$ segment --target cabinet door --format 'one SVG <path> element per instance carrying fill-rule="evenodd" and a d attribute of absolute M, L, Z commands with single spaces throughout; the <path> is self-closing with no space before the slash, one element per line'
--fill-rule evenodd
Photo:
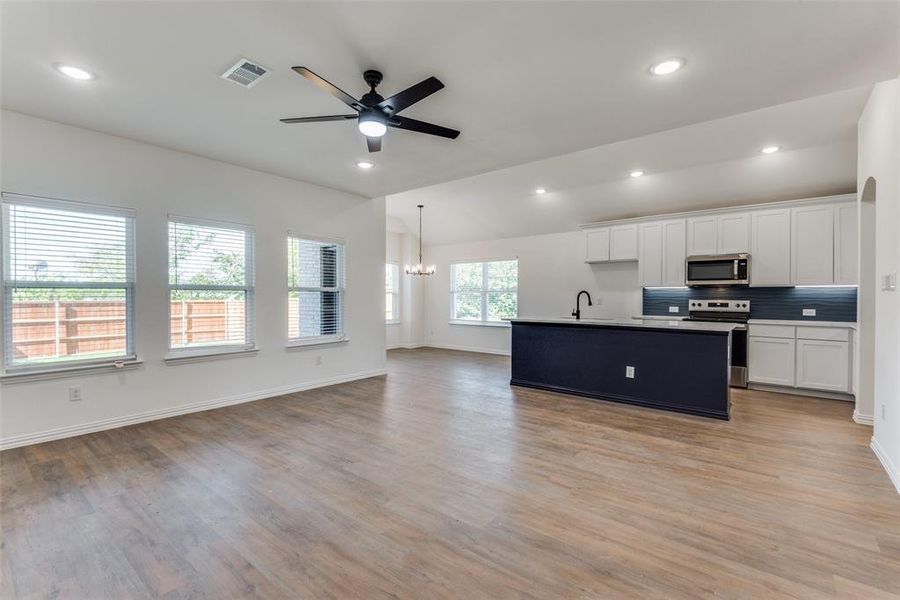
<path fill-rule="evenodd" d="M 838 285 L 856 285 L 858 281 L 858 219 L 856 202 L 836 206 L 834 210 L 835 217 L 834 228 L 834 283 Z"/>
<path fill-rule="evenodd" d="M 720 215 L 717 221 L 718 237 L 718 254 L 732 254 L 749 252 L 749 233 L 750 229 L 749 218 L 749 214 L 745 213 L 730 214 Z"/>
<path fill-rule="evenodd" d="M 609 228 L 603 228 L 599 229 L 589 230 L 585 231 L 586 247 L 586 262 L 603 262 L 609 260 L 610 252 L 610 243 Z"/>
<path fill-rule="evenodd" d="M 749 381 L 784 386 L 794 386 L 795 380 L 795 339 L 760 337 L 752 337 L 748 337 L 748 375 Z"/>
<path fill-rule="evenodd" d="M 609 231 L 610 248 L 609 253 L 609 260 L 614 261 L 638 260 L 637 249 L 638 245 L 637 224 L 612 226 Z"/>
<path fill-rule="evenodd" d="M 792 265 L 792 282 L 796 285 L 828 285 L 834 283 L 834 219 L 833 206 L 815 206 L 794 208 L 791 215 L 792 225 L 791 247 Z"/>
<path fill-rule="evenodd" d="M 685 234 L 686 224 L 684 220 L 663 222 L 662 228 L 663 240 L 662 257 L 663 261 L 662 268 L 662 286 L 685 286 L 685 251 L 686 245 Z"/>
<path fill-rule="evenodd" d="M 849 342 L 839 341 L 809 340 L 801 339 L 796 341 L 796 386 L 804 388 L 842 392 L 848 392 L 850 379 Z"/>
<path fill-rule="evenodd" d="M 641 287 L 662 285 L 663 259 L 662 234 L 662 225 L 658 223 L 645 223 L 640 225 L 639 231 L 640 237 L 640 250 L 639 263 L 640 283 Z"/>
<path fill-rule="evenodd" d="M 750 249 L 751 259 L 750 272 L 751 286 L 791 286 L 791 210 L 786 208 L 758 211 L 751 214 L 751 242 Z"/>
<path fill-rule="evenodd" d="M 687 256 L 708 255 L 712 255 L 717 254 L 717 218 L 714 216 L 706 216 L 687 219 Z"/>

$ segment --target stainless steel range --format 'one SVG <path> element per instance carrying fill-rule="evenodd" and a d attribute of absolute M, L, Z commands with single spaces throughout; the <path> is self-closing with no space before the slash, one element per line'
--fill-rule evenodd
<path fill-rule="evenodd" d="M 750 300 L 722 300 L 712 299 L 710 300 L 689 300 L 688 320 L 714 322 L 740 323 L 742 326 L 733 330 L 731 338 L 731 349 L 730 386 L 747 388 L 747 323 L 750 317 Z"/>

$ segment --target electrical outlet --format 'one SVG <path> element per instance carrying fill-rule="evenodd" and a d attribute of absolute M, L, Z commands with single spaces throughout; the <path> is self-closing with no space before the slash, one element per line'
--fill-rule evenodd
<path fill-rule="evenodd" d="M 679 313 L 680 309 L 679 310 L 679 306 L 669 306 L 669 313 Z"/>
<path fill-rule="evenodd" d="M 626 378 L 634 379 L 635 375 L 635 367 L 633 366 L 626 366 Z"/>
<path fill-rule="evenodd" d="M 318 366 L 323 364 L 323 359 L 321 355 L 316 355 L 315 360 L 315 364 Z"/>
<path fill-rule="evenodd" d="M 816 316 L 816 309 L 812 309 L 804 308 L 802 311 L 802 316 L 809 316 L 811 317 Z"/>
<path fill-rule="evenodd" d="M 77 402 L 82 400 L 83 398 L 82 394 L 82 390 L 80 386 L 74 386 L 68 388 L 68 397 L 70 402 Z"/>

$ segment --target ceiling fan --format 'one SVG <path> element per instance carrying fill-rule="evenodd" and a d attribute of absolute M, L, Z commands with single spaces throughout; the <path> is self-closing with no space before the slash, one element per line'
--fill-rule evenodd
<path fill-rule="evenodd" d="M 333 115 L 313 117 L 284 118 L 280 121 L 287 124 L 348 120 L 357 119 L 359 131 L 366 136 L 369 153 L 381 151 L 382 137 L 387 132 L 387 127 L 391 127 L 453 139 L 459 137 L 460 131 L 402 116 L 396 114 L 443 88 L 444 84 L 434 77 L 430 77 L 386 99 L 377 93 L 375 88 L 381 83 L 383 76 L 381 72 L 374 70 L 364 71 L 363 78 L 371 89 L 358 100 L 307 68 L 296 65 L 293 70 L 310 81 L 318 87 L 340 100 L 358 113 L 350 115 Z"/>

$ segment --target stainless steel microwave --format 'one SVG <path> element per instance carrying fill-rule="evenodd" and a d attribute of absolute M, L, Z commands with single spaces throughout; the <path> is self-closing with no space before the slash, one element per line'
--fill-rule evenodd
<path fill-rule="evenodd" d="M 695 286 L 749 285 L 750 255 L 745 253 L 739 254 L 690 256 L 686 260 L 686 286 Z"/>

